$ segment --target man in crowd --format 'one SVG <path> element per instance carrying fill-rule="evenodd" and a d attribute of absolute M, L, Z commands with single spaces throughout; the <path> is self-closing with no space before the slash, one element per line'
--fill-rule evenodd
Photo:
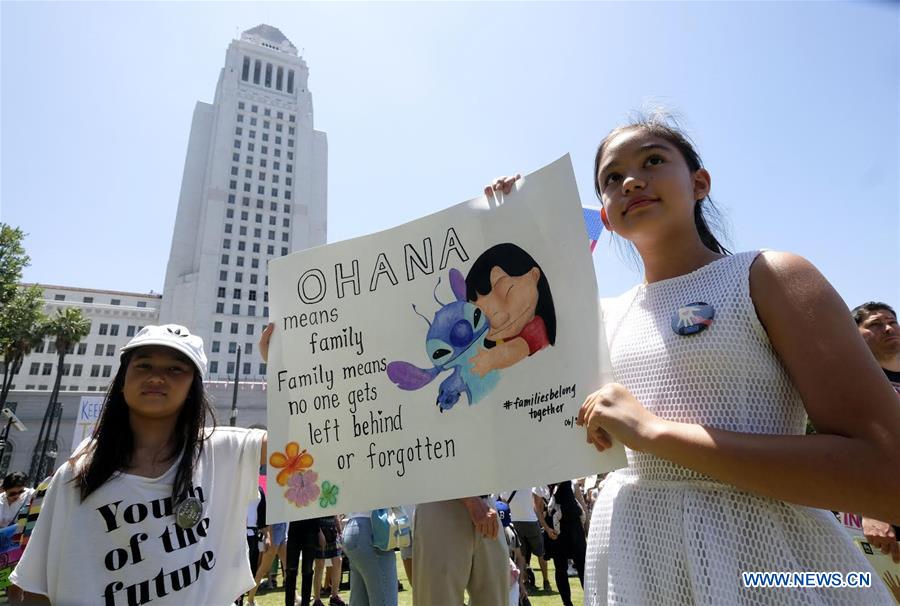
<path fill-rule="evenodd" d="M 543 540 L 536 512 L 540 507 L 534 502 L 541 499 L 533 493 L 533 487 L 501 493 L 496 497 L 509 505 L 512 522 L 521 544 L 521 550 L 525 563 L 526 569 L 522 571 L 526 576 L 526 587 L 530 590 L 536 589 L 536 578 L 530 567 L 532 554 L 537 556 L 543 578 L 543 587 L 545 591 L 550 590 L 550 585 L 548 580 L 547 565 L 544 555 Z"/>
<path fill-rule="evenodd" d="M 883 302 L 868 302 L 853 309 L 852 314 L 860 333 L 895 390 L 900 397 L 900 331 L 895 310 Z M 894 562 L 900 562 L 900 544 L 898 538 L 900 527 L 874 519 L 863 517 L 863 533 L 871 545 L 892 556 Z"/>
<path fill-rule="evenodd" d="M 465 603 L 464 591 L 468 590 L 470 606 L 493 606 L 508 603 L 509 585 L 508 550 L 496 510 L 486 498 L 479 497 L 466 498 L 420 504 L 416 509 L 413 537 L 413 602 L 415 606 L 458 606 Z"/>

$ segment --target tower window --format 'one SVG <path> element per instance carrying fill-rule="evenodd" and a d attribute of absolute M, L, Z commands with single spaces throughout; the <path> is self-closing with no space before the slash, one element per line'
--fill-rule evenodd
<path fill-rule="evenodd" d="M 249 77 L 250 63 L 250 59 L 247 57 L 243 57 L 242 78 L 243 81 L 247 81 Z"/>
<path fill-rule="evenodd" d="M 256 84 L 260 84 L 261 60 L 255 60 L 254 64 L 254 68 L 253 83 Z M 252 111 L 256 114 L 256 106 L 252 106 Z"/>

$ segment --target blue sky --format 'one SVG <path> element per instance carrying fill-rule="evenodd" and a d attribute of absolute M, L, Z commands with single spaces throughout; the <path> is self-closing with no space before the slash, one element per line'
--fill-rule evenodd
<path fill-rule="evenodd" d="M 900 177 L 900 42 L 900 10 L 890 3 L 461 3 L 457 4 L 1 3 L 2 26 L 2 155 L 0 220 L 24 228 L 32 261 L 24 279 L 51 284 L 136 291 L 162 290 L 194 103 L 211 102 L 228 43 L 259 22 L 278 26 L 308 60 L 316 128 L 329 134 L 329 241 L 337 241 L 397 225 L 473 197 L 496 175 L 533 170 L 571 152 L 583 202 L 593 204 L 592 157 L 598 141 L 636 109 L 656 101 L 680 112 L 713 177 L 713 196 L 729 218 L 731 249 L 768 248 L 794 251 L 814 261 L 850 305 L 878 298 L 900 306 Z M 594 256 L 601 295 L 618 294 L 641 277 L 604 237 Z"/>

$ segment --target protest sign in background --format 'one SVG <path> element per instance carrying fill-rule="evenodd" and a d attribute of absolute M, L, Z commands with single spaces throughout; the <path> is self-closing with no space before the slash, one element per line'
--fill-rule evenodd
<path fill-rule="evenodd" d="M 584 220 L 569 156 L 521 179 L 516 190 L 499 202 L 480 197 L 391 230 L 286 256 L 269 263 L 270 316 L 276 327 L 270 349 L 268 376 L 268 516 L 273 520 L 300 519 L 406 503 L 416 503 L 481 494 L 574 478 L 623 466 L 626 460 L 621 445 L 601 454 L 586 443 L 584 430 L 574 423 L 584 398 L 610 378 L 608 357 L 599 319 L 597 291 Z"/>
<path fill-rule="evenodd" d="M 862 530 L 862 515 L 845 512 L 835 512 L 836 517 L 849 533 L 858 549 L 863 552 L 875 571 L 877 578 L 886 585 L 893 596 L 896 603 L 900 606 L 900 563 L 894 562 L 890 555 L 882 553 L 880 549 L 873 547 L 866 538 Z M 880 581 L 873 580 L 873 584 Z"/>
<path fill-rule="evenodd" d="M 4 589 L 10 585 L 9 577 L 16 564 L 20 558 L 23 550 L 15 539 L 17 525 L 13 524 L 4 528 L 0 529 L 0 589 Z"/>
<path fill-rule="evenodd" d="M 98 421 L 105 397 L 103 396 L 82 396 L 80 402 L 76 418 L 72 442 L 71 441 L 73 454 L 82 441 L 91 436 Z"/>

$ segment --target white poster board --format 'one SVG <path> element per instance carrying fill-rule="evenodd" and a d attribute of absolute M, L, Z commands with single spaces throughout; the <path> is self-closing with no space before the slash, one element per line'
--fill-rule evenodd
<path fill-rule="evenodd" d="M 624 449 L 619 445 L 601 454 L 586 442 L 584 430 L 573 423 L 584 398 L 612 376 L 599 320 L 597 288 L 581 206 L 569 156 L 519 180 L 517 190 L 498 203 L 483 196 L 387 231 L 288 255 L 269 262 L 270 317 L 275 324 L 268 365 L 268 475 L 267 516 L 273 521 L 301 519 L 407 503 L 419 503 L 488 493 L 575 478 L 625 466 Z"/>
<path fill-rule="evenodd" d="M 81 442 L 92 434 L 99 419 L 105 397 L 103 396 L 82 396 L 80 400 L 78 411 L 75 420 L 75 425 L 71 447 L 73 452 Z"/>

